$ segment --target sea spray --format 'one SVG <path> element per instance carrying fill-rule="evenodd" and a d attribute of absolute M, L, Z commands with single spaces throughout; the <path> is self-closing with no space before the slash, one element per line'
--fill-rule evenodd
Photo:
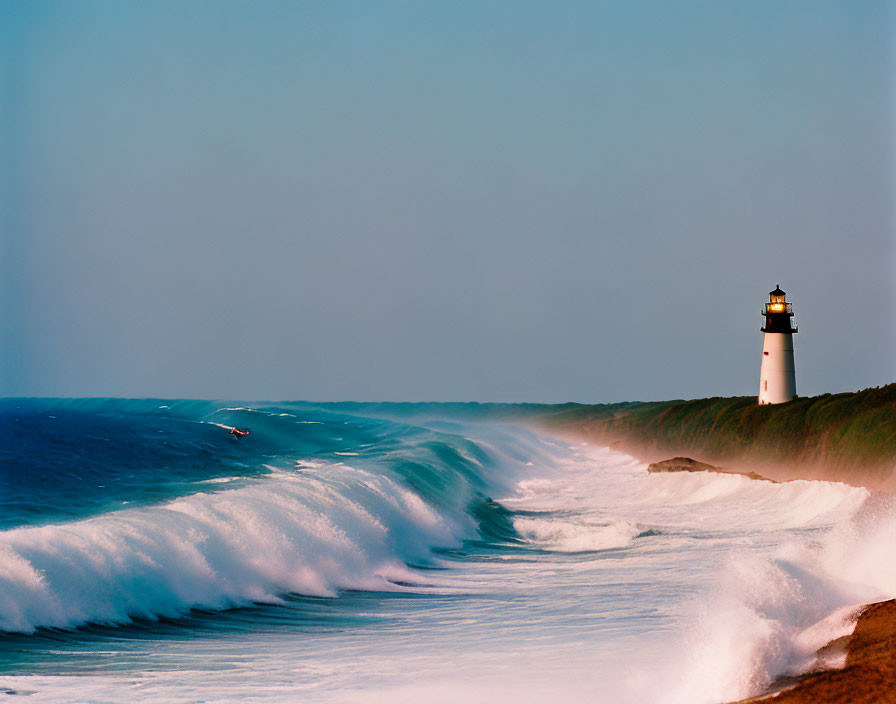
<path fill-rule="evenodd" d="M 504 501 L 518 512 L 514 522 L 520 534 L 538 548 L 560 552 L 610 551 L 629 548 L 622 559 L 652 561 L 657 590 L 676 588 L 683 578 L 691 583 L 691 596 L 677 607 L 681 635 L 664 640 L 669 648 L 680 655 L 633 678 L 637 684 L 615 695 L 622 701 L 677 704 L 731 700 L 759 693 L 780 673 L 799 672 L 817 664 L 816 649 L 851 630 L 857 605 L 896 592 L 882 588 L 892 580 L 891 569 L 874 570 L 869 551 L 880 561 L 896 526 L 878 510 L 870 518 L 867 490 L 836 483 L 799 481 L 777 484 L 737 476 L 708 473 L 650 474 L 629 458 L 607 450 L 582 448 L 580 458 L 560 462 L 546 477 L 520 482 L 517 495 Z M 646 555 L 664 545 L 676 550 L 677 565 Z"/>
<path fill-rule="evenodd" d="M 896 503 L 891 497 L 873 496 L 867 496 L 850 514 L 823 530 L 789 537 L 766 554 L 750 555 L 747 550 L 729 554 L 708 595 L 691 609 L 686 661 L 682 667 L 689 676 L 668 702 L 714 702 L 752 696 L 767 689 L 779 674 L 798 674 L 821 667 L 836 667 L 844 665 L 844 651 L 818 654 L 821 647 L 852 632 L 863 604 L 896 597 L 896 574 L 893 567 L 893 546 L 896 542 Z M 829 488 L 853 495 L 865 490 L 813 482 L 809 496 Z M 796 515 L 807 510 L 797 502 L 788 506 Z M 800 489 L 801 481 L 790 484 Z"/>

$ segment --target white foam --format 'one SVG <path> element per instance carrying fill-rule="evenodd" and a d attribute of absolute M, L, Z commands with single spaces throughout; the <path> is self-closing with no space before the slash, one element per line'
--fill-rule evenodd
<path fill-rule="evenodd" d="M 860 520 L 868 494 L 866 490 L 837 483 L 801 481 L 777 484 L 736 475 L 705 473 L 647 473 L 645 465 L 606 449 L 579 448 L 578 455 L 538 477 L 520 482 L 506 504 L 525 513 L 513 520 L 518 531 L 534 546 L 559 552 L 584 552 L 656 544 L 656 554 L 648 548 L 619 559 L 657 571 L 657 590 L 686 584 L 692 600 L 681 603 L 681 640 L 671 648 L 677 655 L 663 672 L 643 672 L 638 687 L 621 700 L 698 704 L 739 699 L 759 693 L 777 674 L 802 671 L 816 664 L 817 648 L 853 629 L 856 605 L 896 594 L 896 560 L 892 560 L 892 547 L 896 542 L 896 510 L 886 519 Z M 636 536 L 648 531 L 662 538 L 642 543 Z M 675 562 L 665 562 L 670 550 Z"/>
<path fill-rule="evenodd" d="M 515 528 L 521 537 L 544 549 L 570 553 L 598 551 L 628 546 L 641 531 L 636 525 L 626 521 L 618 521 L 608 524 L 596 524 L 585 521 L 569 521 L 547 518 L 516 517 L 513 521 Z"/>

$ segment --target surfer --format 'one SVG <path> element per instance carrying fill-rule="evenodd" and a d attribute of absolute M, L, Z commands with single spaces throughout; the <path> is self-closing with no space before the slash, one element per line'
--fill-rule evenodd
<path fill-rule="evenodd" d="M 244 430 L 241 430 L 235 427 L 233 427 L 230 434 L 234 436 L 239 437 L 250 435 L 250 431 L 248 429 Z"/>

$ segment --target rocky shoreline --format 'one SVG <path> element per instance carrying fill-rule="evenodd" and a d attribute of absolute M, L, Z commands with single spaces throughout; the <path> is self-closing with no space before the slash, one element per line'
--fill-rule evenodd
<path fill-rule="evenodd" d="M 746 477 L 750 479 L 775 483 L 779 482 L 752 471 L 742 471 L 723 468 L 687 457 L 680 456 L 658 462 L 652 463 L 648 466 L 648 473 L 685 472 L 709 472 L 723 474 L 732 474 Z"/>

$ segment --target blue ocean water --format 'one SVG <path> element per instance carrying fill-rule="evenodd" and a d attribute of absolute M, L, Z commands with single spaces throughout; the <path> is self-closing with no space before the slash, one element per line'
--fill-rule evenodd
<path fill-rule="evenodd" d="M 649 475 L 641 462 L 611 450 L 557 440 L 519 426 L 466 419 L 463 413 L 408 417 L 382 408 L 375 418 L 349 405 L 231 404 L 204 401 L 0 399 L 0 692 L 27 693 L 30 701 L 391 701 L 552 701 L 559 696 L 611 702 L 712 702 L 755 693 L 781 672 L 810 666 L 817 646 L 849 628 L 852 606 L 896 593 L 896 575 L 872 566 L 896 534 L 892 506 L 873 503 L 864 490 L 820 481 L 773 485 L 736 476 Z M 231 436 L 233 426 L 252 431 L 245 437 Z"/>

